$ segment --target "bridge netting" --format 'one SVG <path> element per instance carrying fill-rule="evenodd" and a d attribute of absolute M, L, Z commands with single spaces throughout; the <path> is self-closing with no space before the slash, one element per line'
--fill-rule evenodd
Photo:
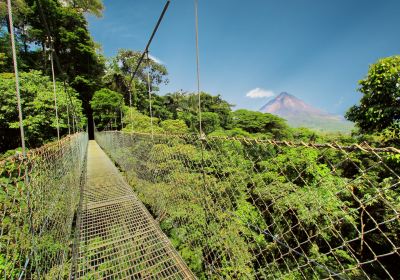
<path fill-rule="evenodd" d="M 71 276 L 75 279 L 155 279 L 194 279 L 192 274 L 157 224 L 122 176 L 117 168 L 101 149 L 95 141 L 90 141 L 88 148 L 86 179 L 82 187 L 81 203 L 77 225 L 78 233 L 76 254 L 73 263 L 73 270 Z"/>
<path fill-rule="evenodd" d="M 15 155 L 0 162 L 0 279 L 58 279 L 68 276 L 71 268 L 74 217 L 79 201 L 81 175 L 83 170 L 86 152 L 87 136 L 85 132 L 66 137 L 58 142 L 51 143 L 40 148 L 28 151 L 26 157 Z"/>
<path fill-rule="evenodd" d="M 400 273 L 400 197 L 400 177 L 399 150 L 392 148 L 373 148 L 366 144 L 343 146 L 334 144 L 298 143 L 240 138 L 158 135 L 116 132 L 98 132 L 95 139 L 119 166 L 142 202 L 146 205 L 188 265 L 199 279 L 396 279 Z"/>
<path fill-rule="evenodd" d="M 182 136 L 115 132 L 97 132 L 96 140 L 122 170 L 129 185 L 110 161 L 102 162 L 114 171 L 108 173 L 100 165 L 102 160 L 94 155 L 92 159 L 92 169 L 86 173 L 87 134 L 83 133 L 76 134 L 29 152 L 25 158 L 19 155 L 0 161 L 0 194 L 0 277 L 7 279 L 64 279 L 68 278 L 99 279 L 173 279 L 192 278 L 191 272 L 184 273 L 186 266 L 180 263 L 182 257 L 189 269 L 200 279 L 396 279 L 400 273 L 400 203 L 399 150 L 392 148 L 372 148 L 366 144 L 347 146 L 332 144 L 296 143 L 242 138 Z M 90 180 L 103 183 L 90 187 Z M 166 240 L 159 230 L 163 231 L 170 241 Z M 107 180 L 114 180 L 107 186 Z"/>

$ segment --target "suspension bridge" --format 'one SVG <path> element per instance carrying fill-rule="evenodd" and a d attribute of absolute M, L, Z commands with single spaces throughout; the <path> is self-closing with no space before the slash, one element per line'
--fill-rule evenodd
<path fill-rule="evenodd" d="M 105 131 L 95 132 L 95 140 L 91 140 L 83 130 L 61 138 L 57 117 L 57 141 L 29 151 L 25 150 L 23 122 L 19 97 L 18 76 L 15 48 L 13 53 L 21 134 L 22 152 L 0 161 L 0 277 L 7 279 L 369 279 L 398 279 L 400 272 L 400 168 L 398 163 L 400 151 L 392 147 L 372 147 L 367 143 L 344 146 L 334 143 L 305 143 L 253 138 L 209 137 L 202 133 L 197 13 L 196 7 L 197 90 L 199 97 L 199 133 L 180 135 L 135 132 Z M 137 66 L 136 73 L 148 49 L 170 1 L 166 5 Z M 152 129 L 151 86 L 148 81 L 149 107 Z M 54 89 L 54 108 L 57 116 L 57 98 Z M 12 23 L 10 1 L 8 1 L 10 23 Z"/>
<path fill-rule="evenodd" d="M 398 275 L 399 245 L 399 206 L 397 198 L 400 181 L 398 166 L 392 162 L 392 156 L 400 154 L 395 148 L 373 148 L 366 145 L 342 146 L 331 144 L 295 143 L 241 138 L 217 137 L 204 139 L 194 135 L 158 135 L 111 131 L 96 133 L 96 141 L 88 142 L 87 133 L 74 134 L 23 155 L 8 158 L 0 164 L 1 192 L 0 272 L 4 279 L 192 279 L 200 278 L 211 279 L 344 279 L 396 279 Z M 318 160 L 298 162 L 289 155 L 294 151 L 307 158 L 311 153 Z"/>

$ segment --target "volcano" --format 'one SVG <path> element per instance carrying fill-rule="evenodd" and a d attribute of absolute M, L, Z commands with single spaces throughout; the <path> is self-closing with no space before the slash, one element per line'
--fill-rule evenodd
<path fill-rule="evenodd" d="M 353 123 L 345 120 L 343 116 L 331 114 L 329 113 L 314 107 L 306 103 L 293 95 L 286 92 L 282 92 L 277 96 L 262 107 L 259 111 L 265 113 L 270 113 L 281 117 L 287 120 L 288 124 L 294 127 L 305 127 L 322 131 L 333 132 L 350 132 L 353 127 Z"/>

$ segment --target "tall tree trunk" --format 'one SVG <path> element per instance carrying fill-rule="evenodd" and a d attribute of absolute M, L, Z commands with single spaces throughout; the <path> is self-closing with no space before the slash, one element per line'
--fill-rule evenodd
<path fill-rule="evenodd" d="M 5 17 L 7 28 L 8 33 L 11 34 L 10 24 L 9 20 L 8 15 Z"/>

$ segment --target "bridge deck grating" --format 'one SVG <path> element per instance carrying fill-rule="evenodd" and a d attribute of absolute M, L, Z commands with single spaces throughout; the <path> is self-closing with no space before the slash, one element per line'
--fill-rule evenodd
<path fill-rule="evenodd" d="M 80 233 L 75 278 L 90 279 L 194 279 L 194 277 L 146 209 L 136 196 L 115 166 L 95 141 L 89 141 L 87 167 L 87 178 L 83 193 L 83 202 L 80 221 Z"/>

